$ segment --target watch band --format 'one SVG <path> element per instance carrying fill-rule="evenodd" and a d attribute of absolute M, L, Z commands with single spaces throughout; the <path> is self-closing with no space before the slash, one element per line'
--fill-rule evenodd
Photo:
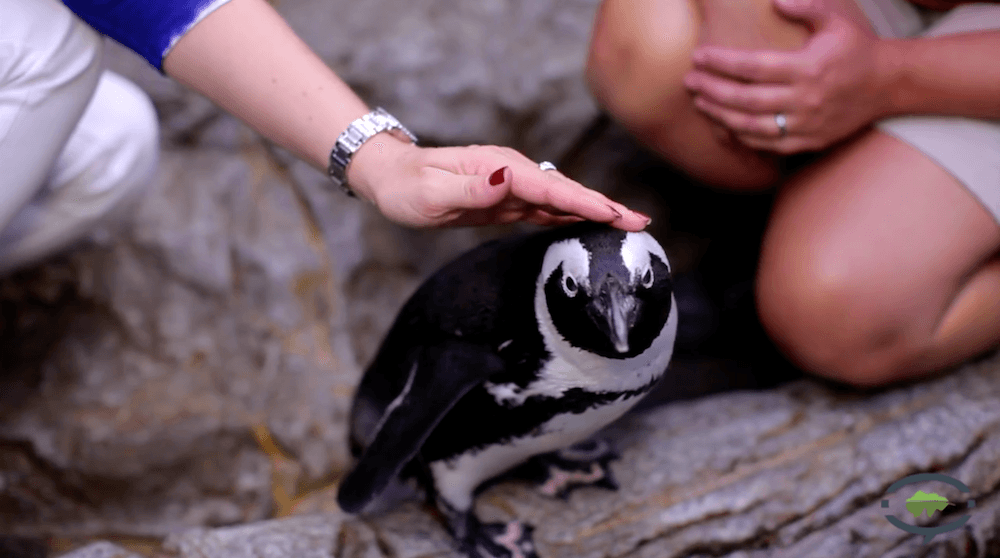
<path fill-rule="evenodd" d="M 381 107 L 377 107 L 375 110 L 353 121 L 338 138 L 330 154 L 330 160 L 328 168 L 328 175 L 333 183 L 338 186 L 350 197 L 357 197 L 346 181 L 346 170 L 355 152 L 369 139 L 380 132 L 398 130 L 416 144 L 417 138 L 396 119 Z"/>

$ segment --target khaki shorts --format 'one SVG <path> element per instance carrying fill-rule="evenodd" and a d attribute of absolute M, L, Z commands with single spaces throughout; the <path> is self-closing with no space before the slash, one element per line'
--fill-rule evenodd
<path fill-rule="evenodd" d="M 1000 224 L 1000 120 L 993 120 L 939 116 L 905 116 L 886 119 L 876 124 L 878 129 L 915 147 L 948 171 L 970 190 Z M 930 37 L 985 30 L 1000 29 L 1000 4 L 988 3 L 964 4 L 944 13 L 919 10 L 905 0 L 857 0 L 879 35 L 885 37 Z"/>

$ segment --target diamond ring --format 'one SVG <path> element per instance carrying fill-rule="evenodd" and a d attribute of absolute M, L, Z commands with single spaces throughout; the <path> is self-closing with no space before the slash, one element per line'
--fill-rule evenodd
<path fill-rule="evenodd" d="M 780 112 L 775 114 L 774 119 L 778 129 L 779 133 L 779 137 L 783 137 L 787 136 L 788 132 L 787 123 L 787 116 L 783 113 Z"/>

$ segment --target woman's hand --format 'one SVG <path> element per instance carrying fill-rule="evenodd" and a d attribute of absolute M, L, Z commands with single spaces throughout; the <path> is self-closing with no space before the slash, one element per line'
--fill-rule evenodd
<path fill-rule="evenodd" d="M 538 164 L 511 148 L 492 146 L 422 148 L 399 140 L 386 132 L 367 141 L 355 154 L 347 170 L 348 182 L 359 196 L 375 204 L 383 215 L 400 224 L 419 227 L 478 225 L 508 223 L 521 220 L 544 225 L 567 224 L 585 219 L 607 223 L 624 230 L 639 231 L 648 224 L 649 218 L 567 178 L 557 171 L 541 171 Z"/>
<path fill-rule="evenodd" d="M 881 115 L 885 101 L 880 66 L 880 41 L 872 31 L 843 14 L 834 12 L 821 0 L 773 0 L 777 10 L 787 18 L 802 22 L 810 28 L 811 35 L 803 47 L 796 51 L 741 50 L 707 46 L 698 48 L 693 54 L 694 69 L 685 77 L 685 85 L 694 94 L 694 106 L 730 131 L 735 140 L 751 148 L 783 154 L 821 150 L 863 128 Z M 775 116 L 778 112 L 785 115 L 787 134 L 781 135 Z"/>
<path fill-rule="evenodd" d="M 168 75 L 206 96 L 274 142 L 286 148 L 318 170 L 326 169 L 332 144 L 353 120 L 369 111 L 366 105 L 294 32 L 266 0 L 234 0 L 219 7 L 186 33 L 165 57 L 163 66 Z M 384 132 L 366 142 L 354 155 L 347 171 L 348 182 L 358 195 L 375 204 L 385 216 L 401 224 L 426 227 L 505 223 L 522 220 L 543 224 L 559 224 L 588 219 L 635 231 L 644 228 L 649 219 L 553 171 L 541 171 L 536 163 L 511 149 L 489 146 L 420 148 Z"/>

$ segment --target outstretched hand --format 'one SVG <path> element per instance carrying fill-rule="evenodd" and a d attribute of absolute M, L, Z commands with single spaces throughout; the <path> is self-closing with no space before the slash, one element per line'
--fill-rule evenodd
<path fill-rule="evenodd" d="M 226 3 L 185 34 L 164 58 L 164 72 L 209 98 L 271 140 L 320 170 L 324 169 L 337 134 L 369 109 L 363 101 L 301 40 L 266 0 L 244 0 Z M 553 171 L 541 171 L 537 164 L 512 149 L 489 146 L 422 148 L 400 140 L 389 133 L 380 133 L 364 143 L 354 155 L 347 169 L 347 181 L 359 196 L 375 204 L 385 217 L 402 224 L 420 227 L 497 224 L 523 220 L 541 224 L 561 224 L 587 219 L 634 231 L 644 229 L 649 219 Z"/>
<path fill-rule="evenodd" d="M 707 46 L 699 48 L 692 54 L 694 68 L 685 78 L 685 85 L 693 93 L 695 106 L 709 117 L 731 131 L 736 140 L 751 148 L 783 154 L 821 150 L 863 128 L 880 116 L 883 98 L 879 72 L 879 40 L 869 28 L 829 8 L 823 0 L 774 0 L 775 7 L 786 18 L 802 22 L 811 30 L 810 37 L 801 49 L 794 51 L 744 50 Z M 787 135 L 781 136 L 775 117 L 778 112 L 786 115 Z"/>
<path fill-rule="evenodd" d="M 586 220 L 606 223 L 625 230 L 638 231 L 648 224 L 649 218 L 567 178 L 557 171 L 539 169 L 538 164 L 511 148 L 490 146 L 423 148 L 400 141 L 386 134 L 380 134 L 359 149 L 348 169 L 348 181 L 359 196 L 372 202 L 389 219 L 408 226 L 425 227 L 499 224 L 523 221 L 545 225 L 557 225 Z"/>

